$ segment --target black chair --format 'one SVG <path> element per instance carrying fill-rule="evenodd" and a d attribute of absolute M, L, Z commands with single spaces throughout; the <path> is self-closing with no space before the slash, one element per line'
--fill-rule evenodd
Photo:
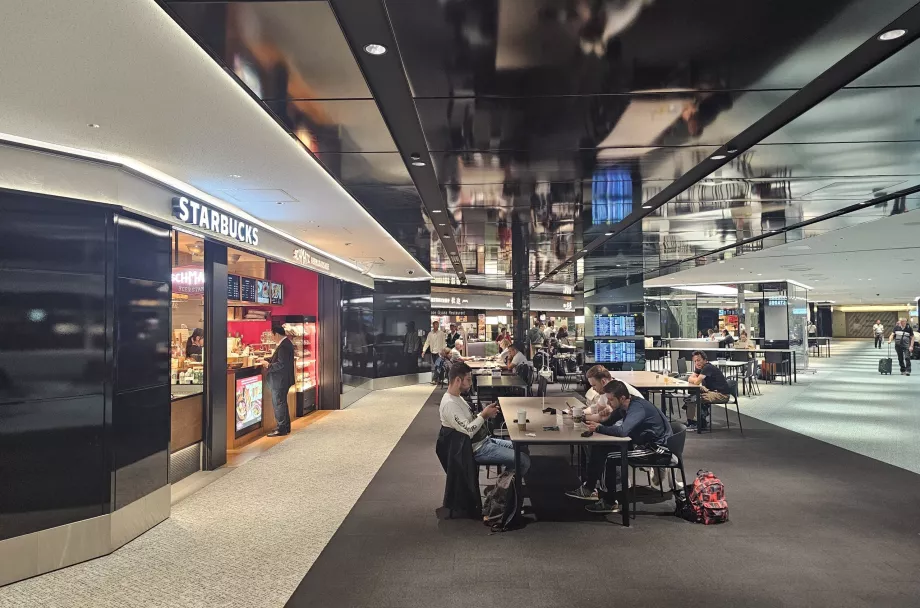
<path fill-rule="evenodd" d="M 632 470 L 633 489 L 631 515 L 635 519 L 636 509 L 636 490 L 635 476 L 637 467 L 655 468 L 659 470 L 670 470 L 671 491 L 676 493 L 676 478 L 675 471 L 679 470 L 681 474 L 682 487 L 686 489 L 686 476 L 684 467 L 683 454 L 686 438 L 686 425 L 679 421 L 671 421 L 672 436 L 668 440 L 666 444 L 672 455 L 670 463 L 651 467 L 641 464 L 629 465 Z M 662 496 L 664 495 L 663 486 L 663 479 L 659 479 L 659 488 Z M 651 478 L 649 472 L 649 486 L 651 486 Z"/>
<path fill-rule="evenodd" d="M 742 379 L 743 393 L 749 395 L 760 395 L 759 382 L 756 375 L 756 360 L 750 360 L 748 364 L 742 371 Z"/>
<path fill-rule="evenodd" d="M 535 374 L 533 369 L 529 363 L 522 363 L 515 368 L 516 373 L 525 383 L 525 396 L 532 396 L 532 386 Z"/>
<path fill-rule="evenodd" d="M 783 377 L 783 384 L 787 378 L 791 380 L 790 361 L 786 353 L 778 352 L 766 352 L 764 360 L 772 369 L 770 376 L 772 381 L 778 376 Z"/>
<path fill-rule="evenodd" d="M 477 519 L 481 516 L 482 507 L 480 494 L 478 465 L 475 461 L 470 437 L 451 428 L 441 426 L 436 444 L 436 454 L 447 476 L 442 506 L 448 510 L 448 516 L 452 518 L 455 512 L 463 514 L 467 517 Z"/>
<path fill-rule="evenodd" d="M 566 360 L 566 365 L 564 373 L 558 375 L 557 379 L 561 384 L 561 390 L 565 391 L 572 387 L 579 387 L 584 381 L 584 376 L 577 361 L 577 355 L 574 361 L 570 359 Z"/>
<path fill-rule="evenodd" d="M 662 411 L 668 415 L 669 419 L 673 418 L 674 409 L 674 401 L 681 402 L 689 394 L 685 391 L 662 391 Z M 686 359 L 680 358 L 677 361 L 677 373 L 672 375 L 685 380 L 689 375 L 688 370 L 688 363 Z"/>

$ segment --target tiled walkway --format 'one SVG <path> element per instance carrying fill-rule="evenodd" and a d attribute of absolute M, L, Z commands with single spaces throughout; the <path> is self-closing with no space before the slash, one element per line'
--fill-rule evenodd
<path fill-rule="evenodd" d="M 172 508 L 171 518 L 112 555 L 0 589 L 0 607 L 89 608 L 282 607 L 406 430 L 433 389 L 426 385 L 378 391 L 343 411 L 332 412 L 250 462 L 235 469 Z"/>

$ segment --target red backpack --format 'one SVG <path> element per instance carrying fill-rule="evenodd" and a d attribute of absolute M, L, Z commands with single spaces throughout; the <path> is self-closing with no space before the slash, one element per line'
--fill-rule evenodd
<path fill-rule="evenodd" d="M 711 524 L 722 523 L 728 520 L 728 506 L 725 498 L 724 487 L 722 483 L 712 472 L 700 470 L 692 484 L 688 500 L 687 515 L 693 515 L 691 520 L 708 525 Z"/>

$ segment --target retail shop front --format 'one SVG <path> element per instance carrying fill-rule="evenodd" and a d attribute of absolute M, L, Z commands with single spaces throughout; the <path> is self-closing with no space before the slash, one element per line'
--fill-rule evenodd
<path fill-rule="evenodd" d="M 264 366 L 276 346 L 272 325 L 281 326 L 295 348 L 295 380 L 285 404 L 292 419 L 318 409 L 340 408 L 340 341 L 319 339 L 340 334 L 341 282 L 349 281 L 372 287 L 374 283 L 357 269 L 323 255 L 250 218 L 235 215 L 118 166 L 0 144 L 0 163 L 10 170 L 0 173 L 0 434 L 0 488 L 0 586 L 112 552 L 170 515 L 170 484 L 198 470 L 219 468 L 232 452 L 276 428 Z"/>

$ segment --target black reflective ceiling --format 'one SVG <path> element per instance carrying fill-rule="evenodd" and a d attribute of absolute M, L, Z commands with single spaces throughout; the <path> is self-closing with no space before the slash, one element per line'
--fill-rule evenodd
<path fill-rule="evenodd" d="M 541 290 L 571 292 L 586 272 L 611 284 L 636 274 L 654 276 L 916 208 L 916 196 L 896 197 L 882 205 L 823 219 L 851 206 L 920 185 L 920 80 L 916 42 L 872 68 L 888 50 L 866 50 L 867 41 L 895 50 L 915 36 L 920 23 L 912 12 L 902 18 L 916 24 L 904 39 L 884 44 L 874 38 L 915 4 L 915 0 L 771 0 L 757 3 L 717 0 L 367 0 L 384 6 L 399 49 L 390 49 L 402 62 L 448 217 L 422 215 L 422 201 L 394 130 L 395 118 L 379 111 L 349 48 L 365 41 L 344 40 L 332 12 L 352 9 L 357 0 L 335 0 L 332 11 L 326 2 L 170 3 L 185 24 L 266 101 L 270 108 L 416 257 L 427 262 L 426 243 L 436 282 L 456 282 L 456 266 L 438 239 L 427 239 L 427 228 L 440 230 L 456 248 L 471 285 L 511 288 L 511 218 L 523 219 L 528 228 L 531 276 Z M 757 126 L 765 132 L 715 170 L 705 169 L 711 156 Z M 821 75 L 834 66 L 842 88 L 823 100 L 835 87 L 804 105 L 803 97 L 831 80 Z M 786 108 L 800 108 L 794 116 L 776 118 Z M 649 201 L 664 204 L 653 210 L 641 209 Z M 650 213 L 624 230 L 625 222 Z M 667 202 L 661 193 L 680 192 Z"/>

